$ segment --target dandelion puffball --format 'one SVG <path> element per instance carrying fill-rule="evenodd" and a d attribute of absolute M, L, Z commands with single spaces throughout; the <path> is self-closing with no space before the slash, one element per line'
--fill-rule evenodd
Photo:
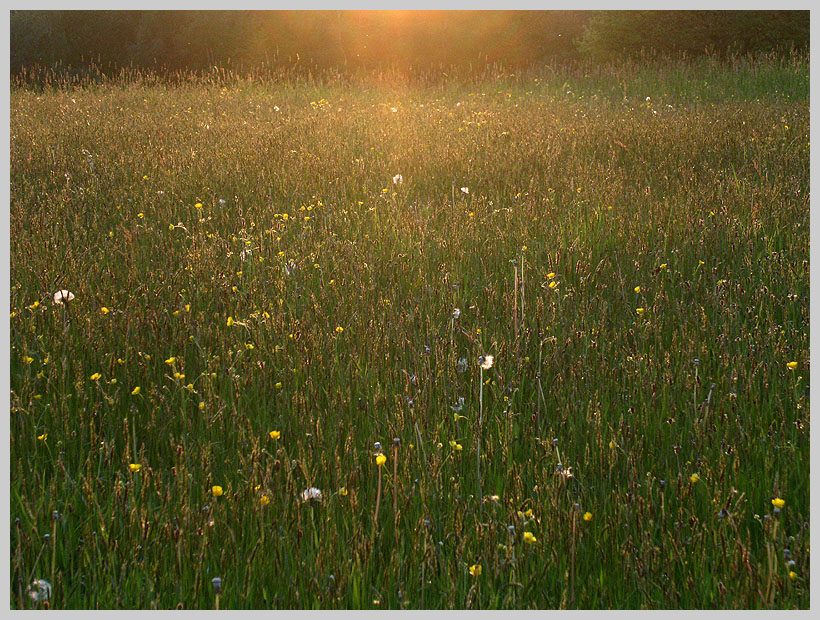
<path fill-rule="evenodd" d="M 308 502 L 312 500 L 321 501 L 323 496 L 321 490 L 315 487 L 311 487 L 306 489 L 302 492 L 301 497 L 303 502 Z"/>
<path fill-rule="evenodd" d="M 399 185 L 403 183 L 403 176 L 400 174 L 398 174 L 393 177 L 393 182 L 395 185 Z"/>
<path fill-rule="evenodd" d="M 479 363 L 482 369 L 487 370 L 491 369 L 494 363 L 494 356 L 490 355 L 485 356 L 479 356 Z"/>
<path fill-rule="evenodd" d="M 71 301 L 75 297 L 73 293 L 67 290 L 58 290 L 54 295 L 53 299 L 55 304 L 59 304 L 61 305 L 65 302 Z"/>
<path fill-rule="evenodd" d="M 44 602 L 49 600 L 52 591 L 52 587 L 50 583 L 44 579 L 36 579 L 28 586 L 27 591 L 28 595 L 34 602 Z"/>
<path fill-rule="evenodd" d="M 469 187 L 462 187 L 461 186 L 460 191 L 466 194 L 469 194 L 470 192 L 470 191 Z"/>

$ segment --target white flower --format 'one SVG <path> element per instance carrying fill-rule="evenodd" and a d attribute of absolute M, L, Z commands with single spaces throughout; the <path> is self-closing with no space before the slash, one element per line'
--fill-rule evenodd
<path fill-rule="evenodd" d="M 479 363 L 482 369 L 487 370 L 493 367 L 494 361 L 494 356 L 490 355 L 485 356 L 479 356 Z"/>
<path fill-rule="evenodd" d="M 27 594 L 34 602 L 43 602 L 48 601 L 51 595 L 52 587 L 50 583 L 43 579 L 36 579 L 27 587 Z"/>
<path fill-rule="evenodd" d="M 461 186 L 460 191 L 466 194 L 469 194 L 470 192 L 470 191 L 469 187 L 462 187 Z"/>
<path fill-rule="evenodd" d="M 391 107 L 391 112 L 395 113 L 397 112 L 397 108 L 393 107 Z"/>
<path fill-rule="evenodd" d="M 306 489 L 302 492 L 301 497 L 303 502 L 307 502 L 312 500 L 321 501 L 323 496 L 321 490 L 315 487 L 311 487 Z"/>
<path fill-rule="evenodd" d="M 225 207 L 227 203 L 225 199 L 220 198 L 219 201 L 220 207 L 224 208 Z"/>
<path fill-rule="evenodd" d="M 455 308 L 452 314 L 453 319 L 457 319 L 461 316 L 460 315 L 461 312 L 459 308 Z"/>
<path fill-rule="evenodd" d="M 53 298 L 55 304 L 59 304 L 61 305 L 65 302 L 71 301 L 75 298 L 74 294 L 67 290 L 60 290 L 55 293 Z"/>
<path fill-rule="evenodd" d="M 275 105 L 273 108 L 273 109 L 275 112 L 279 112 L 280 109 L 279 106 Z"/>
<path fill-rule="evenodd" d="M 398 174 L 393 177 L 393 183 L 397 185 L 399 185 L 403 183 L 403 176 L 400 174 Z"/>

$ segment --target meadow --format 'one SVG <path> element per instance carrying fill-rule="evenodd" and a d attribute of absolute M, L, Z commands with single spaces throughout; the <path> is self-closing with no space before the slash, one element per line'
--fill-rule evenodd
<path fill-rule="evenodd" d="M 56 80 L 36 89 L 13 81 L 10 96 L 10 515 L 10 608 L 363 608 L 367 609 L 500 608 L 805 609 L 809 607 L 809 64 L 806 58 L 740 57 L 544 67 L 514 74 L 496 70 L 477 78 L 408 79 L 396 71 L 357 77 L 293 76 L 271 81 L 219 72 L 170 82 L 145 73 L 103 82 Z M 48 599 L 32 582 L 48 581 Z"/>

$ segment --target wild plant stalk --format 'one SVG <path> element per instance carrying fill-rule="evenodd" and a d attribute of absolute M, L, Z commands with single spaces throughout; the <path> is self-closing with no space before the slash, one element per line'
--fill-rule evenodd
<path fill-rule="evenodd" d="M 394 471 L 393 484 L 393 499 L 394 521 L 394 531 L 396 548 L 398 549 L 399 539 L 398 516 L 397 502 L 398 498 L 398 477 L 397 473 L 398 465 L 398 448 L 399 442 L 397 437 L 393 444 L 393 467 Z"/>
<path fill-rule="evenodd" d="M 482 486 L 480 466 L 481 456 L 481 445 L 483 422 L 483 367 L 480 367 L 480 395 L 479 402 L 480 406 L 477 441 L 477 460 L 476 465 L 478 489 L 478 494 L 479 510 L 483 515 Z"/>
<path fill-rule="evenodd" d="M 518 341 L 519 331 L 518 308 L 518 288 L 519 290 L 518 281 L 518 267 L 514 260 L 513 262 L 514 272 L 514 330 L 516 343 Z"/>
<path fill-rule="evenodd" d="M 521 319 L 522 327 L 525 323 L 525 280 L 524 273 L 525 257 L 522 252 L 521 263 L 521 274 L 520 278 L 521 284 Z"/>
<path fill-rule="evenodd" d="M 377 495 L 374 513 L 372 531 L 371 537 L 373 548 L 375 545 L 375 540 L 377 532 L 378 517 L 380 504 L 382 484 L 381 466 L 377 465 L 378 474 L 377 489 Z"/>

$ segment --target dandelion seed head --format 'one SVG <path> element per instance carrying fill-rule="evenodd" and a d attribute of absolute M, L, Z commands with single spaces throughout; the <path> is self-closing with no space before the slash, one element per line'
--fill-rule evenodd
<path fill-rule="evenodd" d="M 301 497 L 302 501 L 306 503 L 312 501 L 320 501 L 324 498 L 321 490 L 315 487 L 311 487 L 306 489 L 302 492 Z"/>
<path fill-rule="evenodd" d="M 75 296 L 71 291 L 63 289 L 56 292 L 53 297 L 53 300 L 55 304 L 61 305 L 68 302 L 74 300 Z"/>

